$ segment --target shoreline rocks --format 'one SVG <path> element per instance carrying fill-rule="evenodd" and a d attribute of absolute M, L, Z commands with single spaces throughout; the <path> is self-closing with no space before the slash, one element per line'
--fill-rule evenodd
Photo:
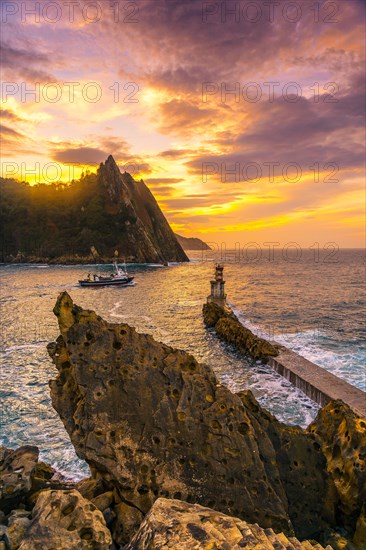
<path fill-rule="evenodd" d="M 366 548 L 366 516 L 365 512 L 366 506 L 366 420 L 357 416 L 352 410 L 341 401 L 333 401 L 320 410 L 315 420 L 309 425 L 306 432 L 317 436 L 321 442 L 323 452 L 327 460 L 327 470 L 332 478 L 336 487 L 339 500 L 337 508 L 337 520 L 343 524 L 349 531 L 354 532 L 356 541 L 363 536 Z"/>
<path fill-rule="evenodd" d="M 144 520 L 136 534 L 129 544 L 125 546 L 123 550 L 148 550 L 152 548 L 158 548 L 162 550 L 173 548 L 181 550 L 211 549 L 230 550 L 239 550 L 243 548 L 259 550 L 271 550 L 275 549 L 298 550 L 312 549 L 323 550 L 323 546 L 318 543 L 307 541 L 301 542 L 294 537 L 286 537 L 283 533 L 277 534 L 271 529 L 263 529 L 256 524 L 251 525 L 241 519 L 225 515 L 214 510 L 195 504 L 189 504 L 181 501 L 159 498 L 154 504 Z M 333 550 L 328 545 L 325 550 Z"/>
<path fill-rule="evenodd" d="M 42 257 L 21 255 L 21 258 L 8 257 L 2 264 L 10 264 L 14 265 L 21 264 L 46 264 L 51 266 L 62 265 L 104 265 L 111 265 L 112 263 L 111 257 L 101 256 L 96 260 L 93 256 L 69 255 L 65 255 L 58 257 L 51 258 L 49 257 Z M 138 259 L 132 256 L 128 256 L 123 259 L 127 265 L 130 264 L 139 263 L 144 266 L 146 263 L 138 261 Z M 159 263 L 162 265 L 170 265 L 165 261 L 157 261 L 152 263 Z"/>
<path fill-rule="evenodd" d="M 45 489 L 60 489 L 73 486 L 71 482 L 64 482 L 56 471 L 49 465 L 39 461 L 39 450 L 36 446 L 24 445 L 14 450 L 3 447 L 0 447 L 0 509 L 3 513 L 8 514 L 17 506 L 31 506 L 38 493 Z"/>
<path fill-rule="evenodd" d="M 92 476 L 76 484 L 63 483 L 51 467 L 38 461 L 38 447 L 24 446 L 14 450 L 0 448 L 0 550 L 82 549 L 87 550 L 145 550 L 157 548 L 236 550 L 240 548 L 302 550 L 321 549 L 365 550 L 366 424 L 342 401 L 333 401 L 323 408 L 307 430 L 284 425 L 259 405 L 250 390 L 234 394 L 220 383 L 209 366 L 198 363 L 192 355 L 163 344 L 125 324 L 110 324 L 92 311 L 81 309 L 65 291 L 59 296 L 54 311 L 58 319 L 61 336 L 47 347 L 59 375 L 50 382 L 52 402 L 63 422 L 78 455 L 89 463 Z"/>
<path fill-rule="evenodd" d="M 61 476 L 49 465 L 39 461 L 39 450 L 36 446 L 25 445 L 15 449 L 0 447 L 0 550 L 17 550 L 32 524 L 31 520 L 32 510 L 39 497 L 44 491 L 69 489 L 73 487 L 73 483 L 63 481 Z M 30 546 L 24 546 L 24 550 L 29 550 Z"/>
<path fill-rule="evenodd" d="M 90 502 L 83 498 L 76 489 L 62 491 L 50 490 L 41 492 L 32 513 L 32 522 L 18 550 L 37 550 L 49 548 L 73 550 L 85 549 L 102 550 L 109 550 L 112 544 L 112 538 L 101 512 Z"/>
<path fill-rule="evenodd" d="M 119 503 L 122 510 L 118 518 L 111 518 L 111 524 L 119 534 L 119 544 L 128 543 L 132 533 L 158 498 L 172 498 L 213 508 L 219 512 L 292 536 L 321 539 L 326 530 L 344 526 L 353 536 L 360 517 L 363 498 L 362 485 L 366 474 L 362 470 L 352 513 L 352 520 L 347 522 L 340 511 L 347 508 L 347 496 L 336 482 L 336 473 L 327 449 L 334 438 L 334 410 L 326 407 L 318 429 L 317 419 L 309 432 L 282 424 L 260 406 L 249 391 L 235 395 L 219 383 L 210 367 L 198 363 L 193 356 L 155 341 L 151 336 L 138 333 L 128 325 L 107 323 L 93 311 L 84 310 L 74 304 L 67 293 L 61 293 L 54 310 L 58 319 L 61 335 L 47 348 L 60 374 L 50 385 L 53 405 L 59 414 L 79 456 L 89 463 L 94 481 L 103 482 L 105 493 L 113 493 L 114 510 Z M 343 403 L 333 404 L 346 416 L 358 425 L 354 413 Z M 350 456 L 341 448 L 342 459 L 350 466 Z M 360 457 L 365 441 L 365 434 L 360 433 Z"/>

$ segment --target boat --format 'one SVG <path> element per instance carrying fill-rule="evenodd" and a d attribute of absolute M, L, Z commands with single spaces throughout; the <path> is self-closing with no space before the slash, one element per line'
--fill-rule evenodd
<path fill-rule="evenodd" d="M 116 286 L 127 286 L 133 284 L 134 277 L 128 274 L 126 268 L 125 263 L 123 269 L 118 266 L 116 260 L 113 265 L 114 266 L 114 270 L 110 275 L 106 276 L 98 274 L 88 274 L 86 279 L 79 280 L 80 286 L 85 287 L 93 287 Z"/>

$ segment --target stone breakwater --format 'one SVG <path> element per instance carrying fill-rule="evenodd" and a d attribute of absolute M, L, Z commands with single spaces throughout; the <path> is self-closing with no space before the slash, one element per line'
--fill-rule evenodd
<path fill-rule="evenodd" d="M 268 360 L 268 358 L 277 356 L 279 351 L 280 346 L 269 342 L 264 339 L 257 336 L 247 328 L 241 324 L 235 315 L 229 307 L 220 305 L 212 301 L 203 305 L 203 313 L 205 324 L 209 327 L 214 327 L 218 336 L 227 342 L 232 344 L 241 352 L 249 355 L 256 359 Z"/>
<path fill-rule="evenodd" d="M 306 430 L 284 425 L 260 406 L 250 391 L 234 394 L 220 384 L 211 368 L 197 362 L 192 355 L 157 342 L 151 336 L 137 333 L 129 324 L 109 324 L 95 313 L 76 306 L 67 293 L 61 293 L 54 308 L 61 336 L 47 347 L 59 375 L 50 382 L 52 403 L 62 420 L 79 457 L 90 465 L 91 477 L 73 485 L 63 484 L 51 468 L 39 465 L 37 451 L 22 447 L 16 451 L 2 450 L 0 461 L 0 549 L 114 549 L 137 550 L 159 548 L 227 550 L 245 548 L 282 549 L 337 548 L 362 549 L 366 539 L 365 494 L 366 423 L 341 401 L 330 402 Z"/>
<path fill-rule="evenodd" d="M 212 301 L 203 305 L 203 313 L 205 324 L 209 327 L 214 327 L 216 334 L 225 341 L 234 345 L 239 352 L 252 357 L 266 362 L 314 401 L 323 406 L 333 400 L 340 400 L 346 403 L 359 415 L 366 419 L 366 393 L 348 383 L 289 349 L 275 342 L 270 342 L 258 337 L 254 334 L 240 322 L 231 309 L 226 306 L 222 306 Z"/>

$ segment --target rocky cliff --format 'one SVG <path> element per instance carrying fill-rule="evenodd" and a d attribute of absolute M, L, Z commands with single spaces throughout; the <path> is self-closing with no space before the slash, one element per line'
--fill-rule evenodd
<path fill-rule="evenodd" d="M 24 262 L 72 263 L 110 262 L 117 250 L 120 257 L 129 262 L 150 263 L 178 262 L 189 261 L 152 194 L 142 180 L 137 183 L 129 173 L 121 173 L 112 156 L 109 156 L 105 163 L 100 164 L 97 174 L 84 174 L 80 180 L 74 181 L 69 185 L 37 185 L 32 187 L 26 184 L 0 178 L 0 187 L 2 199 L 2 206 L 0 210 L 0 230 L 4 237 L 0 243 L 0 251 L 1 261 Z"/>
<path fill-rule="evenodd" d="M 188 261 L 187 257 L 169 225 L 153 195 L 143 181 L 136 182 L 129 173 L 121 173 L 112 156 L 109 156 L 106 162 L 101 164 L 98 171 L 98 182 L 104 197 L 105 210 L 118 222 L 118 230 L 112 247 L 118 250 L 121 256 L 128 258 L 130 261 L 145 262 Z"/>
<path fill-rule="evenodd" d="M 62 334 L 47 348 L 60 374 L 50 383 L 52 402 L 62 420 L 79 456 L 88 461 L 93 477 L 78 487 L 81 494 L 106 514 L 106 521 L 116 544 L 128 543 L 146 514 L 159 497 L 175 499 L 202 505 L 290 537 L 325 539 L 329 530 L 340 526 L 356 541 L 362 539 L 364 526 L 362 507 L 365 497 L 365 471 L 366 435 L 360 419 L 343 403 L 330 403 L 307 431 L 281 424 L 258 404 L 250 392 L 233 393 L 219 383 L 210 367 L 198 363 L 193 356 L 155 341 L 152 337 L 138 333 L 126 324 L 109 324 L 92 311 L 84 310 L 74 304 L 67 293 L 61 293 L 54 310 Z M 348 430 L 338 430 L 339 420 L 347 418 Z M 135 540 L 133 548 L 148 548 Z"/>

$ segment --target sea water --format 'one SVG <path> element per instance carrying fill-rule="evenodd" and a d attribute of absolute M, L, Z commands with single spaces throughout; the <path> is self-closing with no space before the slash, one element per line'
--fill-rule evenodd
<path fill-rule="evenodd" d="M 364 250 L 340 250 L 330 263 L 317 257 L 309 250 L 294 262 L 279 252 L 257 260 L 219 253 L 194 252 L 190 263 L 173 265 L 168 267 L 131 265 L 128 270 L 135 275 L 136 285 L 130 287 L 80 288 L 77 281 L 89 270 L 110 271 L 109 266 L 62 266 L 0 265 L 1 285 L 0 291 L 1 331 L 0 444 L 13 448 L 23 444 L 37 445 L 41 451 L 41 457 L 71 479 L 79 479 L 89 474 L 87 465 L 77 457 L 61 421 L 51 405 L 48 381 L 56 377 L 57 372 L 48 355 L 46 345 L 58 336 L 57 320 L 52 312 L 58 294 L 66 289 L 77 305 L 94 310 L 111 323 L 127 322 L 141 332 L 151 334 L 158 340 L 191 353 L 200 361 L 211 365 L 220 381 L 234 392 L 249 388 L 263 406 L 287 424 L 307 426 L 316 415 L 318 406 L 267 365 L 242 357 L 230 346 L 218 340 L 213 330 L 207 330 L 202 320 L 202 306 L 209 292 L 215 261 L 224 261 L 228 303 L 245 324 L 264 337 L 278 341 L 361 389 L 366 390 L 365 360 L 364 287 Z"/>

